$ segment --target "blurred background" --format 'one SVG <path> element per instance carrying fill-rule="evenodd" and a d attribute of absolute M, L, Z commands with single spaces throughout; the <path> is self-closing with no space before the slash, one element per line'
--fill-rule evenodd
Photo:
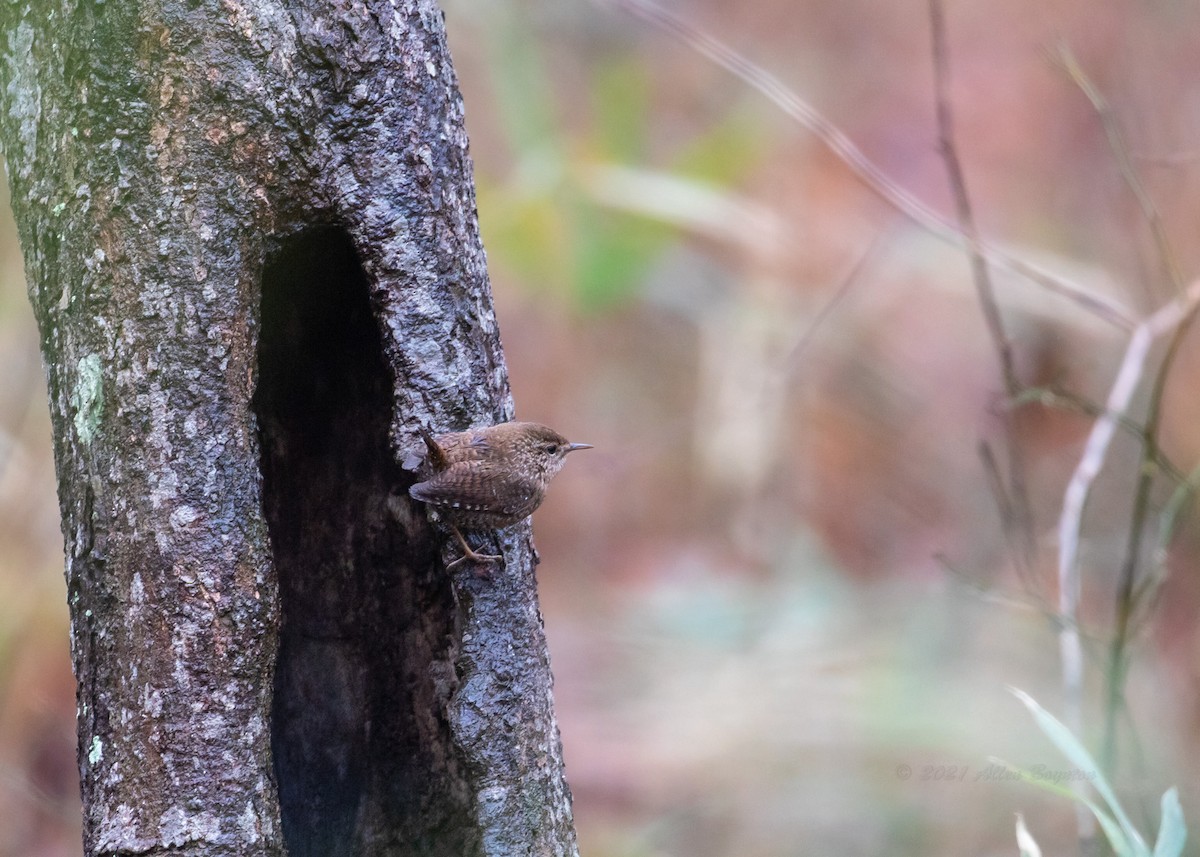
<path fill-rule="evenodd" d="M 1128 331 L 1022 277 L 993 272 L 1024 396 L 1008 398 L 963 251 L 914 224 L 864 186 L 839 157 L 755 89 L 661 29 L 612 5 L 544 0 L 444 0 L 452 48 L 467 108 L 482 228 L 519 417 L 546 422 L 598 449 L 573 459 L 536 518 L 540 588 L 582 852 L 589 857 L 1015 854 L 1014 815 L 1020 811 L 1047 854 L 1075 853 L 1075 815 L 1069 800 L 1004 775 L 989 759 L 1069 775 L 1073 770 L 1005 687 L 1023 687 L 1054 713 L 1064 709 L 1057 636 L 1056 531 L 1066 486 L 1128 342 Z M 1175 0 L 1122 3 L 1099 0 L 947 2 L 950 89 L 966 180 L 980 228 L 991 241 L 1142 318 L 1172 297 L 1171 266 L 1189 283 L 1200 265 L 1200 6 Z M 1086 660 L 1082 738 L 1093 748 L 1114 744 L 1112 779 L 1142 830 L 1158 828 L 1158 795 L 1175 784 L 1193 826 L 1200 822 L 1200 641 L 1197 637 L 1199 531 L 1180 481 L 1200 462 L 1200 342 L 1183 338 L 1156 409 L 1149 396 L 1161 346 L 1100 476 L 1083 524 L 1081 630 Z M 50 431 L 37 341 L 11 218 L 0 220 L 0 808 L 0 856 L 80 854 L 74 705 Z M 938 145 L 928 5 L 917 0 L 678 1 L 672 10 L 766 69 L 839 128 L 893 183 L 949 217 L 954 205 Z M 1135 529 L 1139 579 L 1152 581 L 1132 637 L 1125 710 L 1105 729 L 1106 678 L 1121 564 Z M 989 449 L 1002 476 L 1014 436 L 1024 459 L 1033 546 L 1022 558 L 1002 524 L 1003 495 L 981 449 Z M 1135 431 L 1157 409 L 1163 465 L 1138 518 L 1134 496 L 1143 452 Z M 1059 60 L 1065 47 L 1108 103 L 1110 126 Z"/>

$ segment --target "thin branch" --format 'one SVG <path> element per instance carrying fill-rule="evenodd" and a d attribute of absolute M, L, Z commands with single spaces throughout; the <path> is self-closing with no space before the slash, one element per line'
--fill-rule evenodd
<path fill-rule="evenodd" d="M 1102 469 L 1121 414 L 1125 413 L 1142 377 L 1149 350 L 1156 339 L 1174 328 L 1176 341 L 1194 314 L 1200 297 L 1200 281 L 1196 281 L 1178 298 L 1165 305 L 1136 327 L 1130 339 L 1115 380 L 1107 398 L 1103 415 L 1093 424 L 1080 460 L 1066 489 L 1058 528 L 1059 538 L 1058 574 L 1060 611 L 1066 621 L 1060 640 L 1065 674 L 1069 673 L 1080 686 L 1071 690 L 1081 690 L 1082 672 L 1082 652 L 1077 631 L 1073 630 L 1077 618 L 1081 588 L 1079 561 L 1083 516 L 1095 480 Z M 1077 721 L 1080 713 L 1076 711 L 1071 714 Z"/>
<path fill-rule="evenodd" d="M 1150 230 L 1173 293 L 1179 294 L 1184 287 L 1183 277 L 1171 245 L 1159 210 L 1143 184 L 1136 170 L 1118 120 L 1108 101 L 1088 76 L 1067 44 L 1060 41 L 1057 47 L 1056 61 L 1091 104 L 1101 122 L 1109 146 L 1123 179 L 1133 195 Z"/>
<path fill-rule="evenodd" d="M 1001 518 L 1002 529 L 1006 536 L 1013 532 L 1013 525 L 1014 521 L 1012 507 L 1005 482 L 1000 472 L 999 464 L 990 444 L 982 439 L 977 446 L 977 452 L 983 466 L 988 486 L 996 504 Z"/>
<path fill-rule="evenodd" d="M 935 553 L 932 558 L 940 567 L 949 579 L 967 591 L 976 594 L 982 601 L 1026 612 L 1035 613 L 1056 631 L 1063 627 L 1064 621 L 1058 613 L 1056 605 L 1038 596 L 1035 590 L 1028 590 L 1017 596 L 998 591 L 978 582 L 978 574 L 971 574 L 953 564 L 945 554 Z M 1105 642 L 1085 632 L 1085 629 L 1076 627 L 1076 631 L 1086 643 L 1100 645 Z"/>
<path fill-rule="evenodd" d="M 1006 398 L 1011 400 L 1020 393 L 1022 386 L 1016 372 L 1012 344 L 1007 334 L 982 246 L 954 137 L 954 115 L 949 93 L 949 66 L 943 9 L 940 0 L 930 0 L 929 4 L 937 123 L 940 149 L 953 193 L 959 230 L 965 239 L 974 283 L 987 328 L 999 360 Z M 1022 568 L 1027 571 L 1032 567 L 1036 553 L 1031 506 L 1025 479 L 1023 450 L 1016 432 L 1013 412 L 1007 411 L 1002 416 L 1008 456 L 1007 517 L 1010 539 L 1018 545 L 1016 555 Z"/>
<path fill-rule="evenodd" d="M 1105 723 L 1102 757 L 1103 765 L 1111 774 L 1116 762 L 1116 738 L 1118 713 L 1123 706 L 1123 694 L 1128 665 L 1128 647 L 1134 628 L 1133 619 L 1137 606 L 1136 587 L 1147 520 L 1151 512 L 1151 493 L 1157 469 L 1154 465 L 1162 458 L 1158 437 L 1166 379 L 1190 324 L 1190 312 L 1178 325 L 1157 373 L 1148 405 L 1145 430 L 1142 435 L 1141 465 L 1136 488 L 1126 548 L 1119 575 L 1116 597 L 1115 632 L 1110 646 Z M 1138 175 L 1118 120 L 1108 101 L 1088 76 L 1066 43 L 1060 42 L 1054 59 L 1088 100 L 1097 114 L 1120 173 L 1138 205 L 1154 240 L 1162 268 L 1174 293 L 1179 294 L 1183 287 L 1183 278 L 1159 210 Z"/>
<path fill-rule="evenodd" d="M 1094 419 L 1106 414 L 1103 406 L 1074 393 L 1055 387 L 1026 387 L 1009 404 L 1010 408 L 1018 409 L 1034 402 L 1047 407 L 1082 414 Z M 1189 478 L 1158 448 L 1154 464 L 1174 483 L 1181 484 Z M 1113 415 L 1122 429 L 1139 442 L 1144 443 L 1147 429 L 1137 421 L 1123 414 Z"/>
<path fill-rule="evenodd" d="M 1167 552 L 1175 536 L 1184 513 L 1190 506 L 1200 485 L 1200 466 L 1196 466 L 1175 489 L 1162 510 L 1159 520 L 1158 537 L 1155 552 L 1155 566 L 1165 565 Z M 1139 586 L 1138 598 L 1146 593 L 1146 582 Z"/>
<path fill-rule="evenodd" d="M 929 0 L 937 125 L 940 151 L 945 164 L 954 199 L 959 231 L 965 238 L 974 281 L 988 330 L 999 358 L 1006 391 L 1009 397 L 1015 396 L 1021 388 L 1015 369 L 1012 344 L 1006 333 L 986 260 L 983 255 L 978 231 L 954 137 L 954 116 L 949 94 L 949 70 L 944 16 L 940 0 Z"/>
<path fill-rule="evenodd" d="M 1035 546 L 1030 535 L 1031 531 L 1026 525 L 1024 512 L 1017 509 L 1005 479 L 1001 473 L 999 462 L 990 444 L 980 440 L 977 450 L 985 475 L 987 485 L 999 512 L 1002 532 L 1010 554 L 1015 560 L 1016 569 L 1021 580 L 1031 592 L 1035 589 L 1035 581 L 1033 555 Z"/>
<path fill-rule="evenodd" d="M 801 333 L 784 358 L 783 368 L 786 373 L 795 370 L 815 335 L 826 321 L 848 296 L 853 289 L 861 280 L 864 273 L 875 261 L 886 244 L 887 230 L 878 234 L 854 263 L 849 272 L 844 276 L 832 295 L 816 314 L 812 321 Z"/>
<path fill-rule="evenodd" d="M 1149 571 L 1138 580 L 1130 599 L 1129 635 L 1133 634 L 1152 612 L 1161 586 L 1167 575 L 1168 553 L 1186 511 L 1190 509 L 1200 486 L 1200 466 L 1197 466 L 1178 484 L 1161 510 L 1158 519 L 1157 534 Z M 1110 689 L 1110 706 L 1109 717 L 1114 717 L 1117 711 L 1129 712 L 1119 693 L 1114 705 Z M 1115 752 L 1115 736 L 1110 732 L 1105 738 L 1114 744 L 1111 748 L 1106 746 L 1106 751 Z M 1115 640 L 1109 640 L 1109 648 L 1114 649 Z M 1106 769 L 1112 765 L 1106 760 Z"/>
<path fill-rule="evenodd" d="M 1159 514 L 1156 541 L 1152 557 L 1150 570 L 1138 580 L 1130 600 L 1128 628 L 1131 637 L 1152 612 L 1161 586 L 1167 575 L 1168 553 L 1185 511 L 1190 509 L 1200 486 L 1200 466 L 1196 466 L 1175 489 Z M 1128 707 L 1123 704 L 1123 695 L 1118 694 L 1114 701 L 1110 687 L 1110 693 L 1108 717 L 1115 719 L 1117 712 L 1124 711 L 1128 716 Z M 1115 724 L 1111 724 L 1106 739 L 1106 752 L 1115 754 Z M 1115 640 L 1109 640 L 1110 649 L 1116 654 Z M 1113 760 L 1106 761 L 1106 768 L 1110 768 Z"/>
<path fill-rule="evenodd" d="M 811 133 L 851 170 L 865 187 L 910 220 L 935 236 L 961 247 L 968 243 L 959 228 L 894 182 L 855 145 L 842 131 L 773 75 L 718 40 L 649 0 L 599 0 L 625 11 L 661 29 L 737 77 L 764 96 Z M 985 243 L 979 248 L 991 264 L 1026 278 L 1049 291 L 1067 298 L 1091 313 L 1122 330 L 1131 331 L 1136 324 L 1133 312 L 1118 302 Z"/>
<path fill-rule="evenodd" d="M 1150 513 L 1151 490 L 1156 472 L 1153 463 L 1162 456 L 1158 440 L 1167 380 L 1180 348 L 1196 316 L 1197 309 L 1194 305 L 1180 321 L 1173 334 L 1154 381 L 1149 400 L 1138 481 L 1129 531 L 1129 538 L 1119 575 L 1116 603 L 1115 631 L 1110 650 L 1103 761 L 1107 770 L 1111 771 L 1116 761 L 1116 713 L 1122 706 L 1127 660 L 1127 649 L 1135 624 L 1137 571 L 1141 555 L 1141 545 L 1147 519 Z"/>

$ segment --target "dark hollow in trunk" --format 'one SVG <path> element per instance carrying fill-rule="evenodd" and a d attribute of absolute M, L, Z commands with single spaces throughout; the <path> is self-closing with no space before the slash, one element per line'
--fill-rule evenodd
<path fill-rule="evenodd" d="M 455 757 L 444 707 L 452 686 L 455 603 L 448 576 L 435 574 L 434 548 L 396 514 L 411 478 L 398 467 L 389 440 L 393 383 L 370 300 L 368 282 L 348 235 L 341 229 L 321 227 L 291 240 L 267 264 L 263 278 L 258 388 L 254 400 L 262 452 L 265 512 L 279 581 L 282 618 L 272 712 L 272 745 L 285 841 L 290 857 L 330 857 L 386 851 L 390 854 L 468 854 L 478 846 L 465 840 L 472 825 L 470 794 Z"/>
<path fill-rule="evenodd" d="M 495 535 L 506 562 L 483 581 L 468 568 L 445 569 L 455 549 L 406 493 L 412 477 L 396 465 L 424 427 L 443 432 L 511 419 L 514 413 L 478 228 L 464 117 L 437 0 L 296 0 L 212 4 L 187 0 L 59 0 L 0 5 L 0 135 L 46 364 L 65 543 L 73 661 L 79 684 L 78 731 L 86 856 L 209 857 L 577 855 L 527 522 Z"/>

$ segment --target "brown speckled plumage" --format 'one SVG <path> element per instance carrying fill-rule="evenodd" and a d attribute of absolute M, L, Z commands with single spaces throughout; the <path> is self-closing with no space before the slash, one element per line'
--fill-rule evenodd
<path fill-rule="evenodd" d="M 434 436 L 422 430 L 426 451 L 419 471 L 424 479 L 408 489 L 411 496 L 437 510 L 441 518 L 451 526 L 465 550 L 464 558 L 480 561 L 500 558 L 475 553 L 466 543 L 458 529 L 496 529 L 512 525 L 531 515 L 542 502 L 549 483 L 561 468 L 569 452 L 590 447 L 586 444 L 573 443 L 546 426 L 529 422 L 509 422 L 483 428 Z"/>

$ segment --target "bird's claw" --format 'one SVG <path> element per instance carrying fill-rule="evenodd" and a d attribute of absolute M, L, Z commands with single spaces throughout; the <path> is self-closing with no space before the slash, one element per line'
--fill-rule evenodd
<path fill-rule="evenodd" d="M 476 564 L 485 565 L 504 560 L 503 555 L 496 555 L 482 554 L 472 551 L 447 564 L 446 568 L 449 570 L 468 560 Z"/>

